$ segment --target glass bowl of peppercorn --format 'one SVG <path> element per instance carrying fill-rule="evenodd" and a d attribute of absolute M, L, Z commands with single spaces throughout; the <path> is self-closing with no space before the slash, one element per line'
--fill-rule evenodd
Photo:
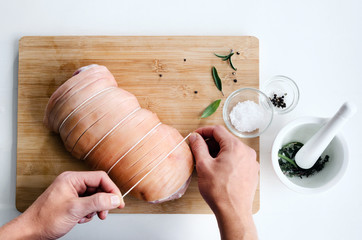
<path fill-rule="evenodd" d="M 293 110 L 297 106 L 299 99 L 299 89 L 296 83 L 291 79 L 285 76 L 279 75 L 273 77 L 270 81 L 265 84 L 264 92 L 269 98 L 273 105 L 275 113 L 284 114 L 289 112 Z"/>
<path fill-rule="evenodd" d="M 338 133 L 327 147 L 313 167 L 309 169 L 303 169 L 298 166 L 295 161 L 295 155 L 308 140 L 326 123 L 328 119 L 316 117 L 301 117 L 289 123 L 283 128 L 279 132 L 276 137 L 273 144 L 271 154 L 272 163 L 275 173 L 286 186 L 292 190 L 302 193 L 317 193 L 325 191 L 334 186 L 344 175 L 349 161 L 349 153 L 347 144 L 342 133 Z"/>

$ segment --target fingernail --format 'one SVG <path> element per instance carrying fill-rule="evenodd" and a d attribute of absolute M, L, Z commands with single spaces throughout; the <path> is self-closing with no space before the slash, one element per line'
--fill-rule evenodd
<path fill-rule="evenodd" d="M 197 134 L 198 133 L 192 133 L 189 137 L 189 142 L 192 143 L 196 140 Z"/>
<path fill-rule="evenodd" d="M 119 196 L 115 195 L 114 194 L 111 198 L 111 202 L 112 206 L 117 207 L 121 204 L 121 200 Z"/>

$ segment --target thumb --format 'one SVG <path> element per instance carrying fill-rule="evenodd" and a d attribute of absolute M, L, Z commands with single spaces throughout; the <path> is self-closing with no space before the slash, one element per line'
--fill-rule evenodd
<path fill-rule="evenodd" d="M 98 212 L 113 209 L 119 207 L 119 208 L 123 208 L 125 204 L 124 203 L 123 198 L 115 194 L 107 193 L 102 192 L 104 193 L 97 193 L 90 196 L 86 197 L 79 198 L 80 202 L 79 203 L 79 211 L 78 213 L 80 217 L 83 217 L 90 213 L 94 212 Z"/>
<path fill-rule="evenodd" d="M 189 140 L 190 146 L 194 155 L 196 162 L 205 160 L 211 157 L 209 153 L 208 147 L 205 141 L 200 134 L 194 132 L 190 135 Z"/>

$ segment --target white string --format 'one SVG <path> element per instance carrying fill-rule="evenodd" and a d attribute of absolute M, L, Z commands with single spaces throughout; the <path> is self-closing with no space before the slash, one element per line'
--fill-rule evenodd
<path fill-rule="evenodd" d="M 107 134 L 103 136 L 96 144 L 85 156 L 82 160 L 85 160 L 89 155 L 103 140 L 115 129 L 123 122 L 133 114 L 138 111 L 142 107 L 138 107 L 121 120 L 110 130 L 106 133 Z"/>
<path fill-rule="evenodd" d="M 62 131 L 61 130 L 61 129 L 70 116 L 73 114 L 81 107 L 86 103 L 99 94 L 100 94 L 110 89 L 117 88 L 115 87 L 111 87 L 104 89 L 99 92 L 98 92 L 90 97 L 84 101 L 79 105 L 64 119 L 59 127 L 58 132 Z"/>
<path fill-rule="evenodd" d="M 162 158 L 158 164 L 157 164 L 148 172 L 134 185 L 122 196 L 123 198 L 131 192 L 141 181 L 145 178 L 156 168 L 170 155 L 187 139 L 191 134 L 190 132 L 183 140 L 174 147 L 174 149 L 172 149 L 163 159 Z"/>
<path fill-rule="evenodd" d="M 120 161 L 132 150 L 143 140 L 159 126 L 163 123 L 160 122 L 155 126 L 145 135 L 138 141 L 125 153 L 113 164 L 107 172 L 108 175 L 110 172 L 118 163 Z"/>

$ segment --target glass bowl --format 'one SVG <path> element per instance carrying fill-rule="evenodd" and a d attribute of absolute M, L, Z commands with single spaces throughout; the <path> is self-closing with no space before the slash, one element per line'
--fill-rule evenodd
<path fill-rule="evenodd" d="M 287 113 L 291 111 L 297 106 L 299 99 L 299 89 L 296 83 L 291 79 L 285 76 L 279 75 L 273 77 L 270 81 L 266 83 L 264 90 L 265 94 L 271 99 L 273 99 L 275 93 L 276 94 L 278 98 L 283 96 L 283 99 L 286 105 L 284 108 L 273 106 L 275 112 L 279 114 L 283 114 Z"/>
<path fill-rule="evenodd" d="M 272 121 L 273 117 L 273 106 L 271 102 L 267 96 L 262 92 L 257 89 L 251 88 L 242 88 L 235 91 L 228 96 L 224 105 L 223 110 L 223 119 L 228 129 L 234 134 L 239 137 L 246 138 L 251 138 L 260 136 L 270 125 Z M 246 124 L 258 122 L 258 126 L 255 130 L 249 131 L 250 130 L 242 131 L 238 130 L 233 124 L 231 119 L 230 114 L 234 108 L 238 103 L 245 103 L 245 101 L 251 101 L 255 103 L 255 104 L 247 102 L 250 107 L 250 104 L 257 109 L 257 116 L 255 116 L 255 111 L 248 111 L 251 109 L 245 109 L 245 115 L 243 114 L 239 115 L 244 119 L 240 122 L 250 121 Z"/>

